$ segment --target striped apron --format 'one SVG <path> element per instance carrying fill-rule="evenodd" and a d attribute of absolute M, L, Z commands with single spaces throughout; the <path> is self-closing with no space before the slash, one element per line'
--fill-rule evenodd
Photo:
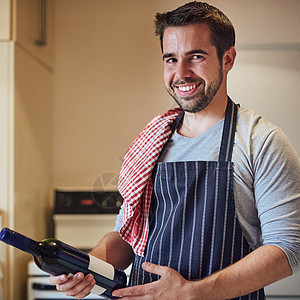
<path fill-rule="evenodd" d="M 158 163 L 153 171 L 154 184 L 151 201 L 149 220 L 149 235 L 144 258 L 136 254 L 130 278 L 130 285 L 138 285 L 158 280 L 160 276 L 145 272 L 141 266 L 144 261 L 150 262 L 175 269 L 187 280 L 195 280 L 200 279 L 226 267 L 239 260 L 251 252 L 249 245 L 243 234 L 236 215 L 233 188 L 233 165 L 231 161 L 237 116 L 237 107 L 229 98 L 226 111 L 219 157 L 219 161 L 191 161 Z M 235 299 L 265 299 L 264 289 L 249 294 Z"/>

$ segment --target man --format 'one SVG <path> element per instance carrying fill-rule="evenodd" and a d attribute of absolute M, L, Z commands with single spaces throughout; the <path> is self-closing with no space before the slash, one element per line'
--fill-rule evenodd
<path fill-rule="evenodd" d="M 299 203 L 300 195 L 300 164 L 298 156 L 280 129 L 249 110 L 235 105 L 227 95 L 227 75 L 233 66 L 236 54 L 234 29 L 227 17 L 217 9 L 205 3 L 191 2 L 173 11 L 156 15 L 156 34 L 160 36 L 164 65 L 164 79 L 167 90 L 181 108 L 171 110 L 151 121 L 133 143 L 125 157 L 120 176 L 119 189 L 124 199 L 124 204 L 117 221 L 116 231 L 108 234 L 90 253 L 95 256 L 105 260 L 117 267 L 124 269 L 133 262 L 129 288 L 115 291 L 113 295 L 127 299 L 234 299 L 264 299 L 263 287 L 292 274 L 299 269 L 300 261 Z M 69 279 L 64 275 L 50 278 L 51 284 L 57 285 L 57 289 L 78 299 L 88 295 L 95 283 L 92 276 L 79 273 Z"/>

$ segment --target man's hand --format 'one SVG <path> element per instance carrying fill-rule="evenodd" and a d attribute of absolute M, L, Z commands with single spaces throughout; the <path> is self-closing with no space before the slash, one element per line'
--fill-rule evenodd
<path fill-rule="evenodd" d="M 107 262 L 118 268 L 123 269 L 127 268 L 134 259 L 134 254 L 130 246 L 120 237 L 119 233 L 114 231 L 109 233 L 103 237 L 93 250 L 88 253 L 92 255 Z M 50 285 L 56 285 L 56 290 L 63 292 L 68 296 L 72 296 L 76 299 L 81 299 L 87 296 L 91 291 L 95 285 L 95 281 L 92 274 L 85 275 L 82 273 L 78 273 L 73 276 L 68 278 L 69 277 L 65 275 L 55 276 L 50 276 Z"/>
<path fill-rule="evenodd" d="M 120 297 L 125 297 L 121 299 L 167 299 L 173 300 L 176 299 L 187 299 L 188 288 L 191 282 L 185 279 L 176 271 L 168 267 L 160 266 L 150 263 L 143 263 L 142 267 L 146 271 L 150 273 L 156 274 L 161 276 L 160 280 L 150 283 L 117 290 L 113 292 L 113 296 Z"/>
<path fill-rule="evenodd" d="M 78 273 L 71 277 L 66 276 L 68 275 L 52 276 L 51 274 L 49 281 L 51 285 L 56 285 L 56 289 L 61 292 L 64 292 L 67 296 L 71 296 L 75 298 L 76 299 L 81 299 L 85 297 L 90 294 L 91 291 L 95 284 L 95 279 L 94 281 L 93 275 L 89 274 L 85 276 L 84 275 L 83 273 Z"/>

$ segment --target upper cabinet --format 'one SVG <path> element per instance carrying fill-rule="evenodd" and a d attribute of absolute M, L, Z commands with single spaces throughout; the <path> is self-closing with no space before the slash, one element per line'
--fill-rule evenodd
<path fill-rule="evenodd" d="M 0 3 L 0 41 L 3 40 L 8 40 L 11 38 L 11 34 L 10 27 L 11 29 L 10 22 L 11 22 L 10 17 L 11 15 L 10 10 L 11 0 L 1 0 Z"/>
<path fill-rule="evenodd" d="M 36 59 L 43 63 L 48 67 L 52 68 L 53 63 L 52 50 L 52 37 L 51 22 L 53 2 L 52 0 L 16 0 L 16 7 L 16 45 L 26 51 Z"/>

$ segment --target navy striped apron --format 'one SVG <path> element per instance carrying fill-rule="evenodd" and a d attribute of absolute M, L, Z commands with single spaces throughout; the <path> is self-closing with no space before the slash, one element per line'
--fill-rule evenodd
<path fill-rule="evenodd" d="M 160 276 L 145 272 L 141 266 L 144 261 L 150 262 L 175 269 L 187 280 L 196 280 L 207 276 L 236 262 L 251 252 L 249 245 L 243 234 L 236 215 L 233 188 L 233 165 L 231 161 L 237 116 L 237 107 L 229 98 L 226 111 L 219 157 L 219 161 L 191 161 L 158 163 L 153 171 L 154 185 L 151 200 L 149 220 L 150 229 L 144 258 L 136 255 L 134 261 L 130 278 L 130 285 L 138 285 L 158 280 Z M 263 289 L 235 299 L 266 299 Z M 181 119 L 177 119 L 177 125 Z"/>

